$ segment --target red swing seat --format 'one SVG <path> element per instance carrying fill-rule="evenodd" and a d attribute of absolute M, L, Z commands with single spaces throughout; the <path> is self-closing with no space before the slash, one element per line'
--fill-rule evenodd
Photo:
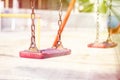
<path fill-rule="evenodd" d="M 49 48 L 47 49 L 40 50 L 37 52 L 32 52 L 28 50 L 21 51 L 19 55 L 21 56 L 19 57 L 27 58 L 40 59 L 42 59 L 54 57 L 67 55 L 71 54 L 71 50 L 66 48 L 59 49 L 55 48 Z"/>
<path fill-rule="evenodd" d="M 88 47 L 91 48 L 112 48 L 117 46 L 118 45 L 114 42 L 110 42 L 106 41 L 105 42 L 99 43 L 97 42 L 88 44 Z"/>

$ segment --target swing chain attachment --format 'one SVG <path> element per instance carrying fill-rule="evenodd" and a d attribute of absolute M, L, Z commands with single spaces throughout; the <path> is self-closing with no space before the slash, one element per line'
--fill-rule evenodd
<path fill-rule="evenodd" d="M 97 15 L 96 20 L 96 27 L 97 25 L 96 30 L 96 38 L 95 42 L 98 43 L 99 39 L 99 27 L 100 29 L 99 24 L 99 0 L 97 0 L 96 5 L 97 6 L 96 13 L 96 17 Z"/>
<path fill-rule="evenodd" d="M 61 32 L 60 34 L 61 30 L 60 32 L 61 29 L 60 28 L 62 24 L 62 9 L 63 3 L 62 5 L 62 0 L 60 0 L 60 3 L 59 14 L 58 27 L 59 25 L 58 34 L 58 39 L 56 47 L 55 45 L 56 48 L 61 47 L 63 47 L 61 40 Z"/>
<path fill-rule="evenodd" d="M 35 0 L 31 0 L 30 3 L 31 1 L 31 10 L 32 8 L 31 19 L 32 22 L 31 27 L 31 43 L 29 49 L 30 51 L 34 52 L 38 52 L 38 50 L 36 46 L 35 37 L 35 22 L 34 24 L 35 18 L 35 14 L 34 10 L 35 4 Z"/>

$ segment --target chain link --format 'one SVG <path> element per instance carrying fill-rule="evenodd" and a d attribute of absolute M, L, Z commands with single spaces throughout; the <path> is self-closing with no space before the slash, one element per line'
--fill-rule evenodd
<path fill-rule="evenodd" d="M 63 3 L 62 5 L 62 0 L 60 0 L 60 3 L 59 14 L 58 27 L 59 25 L 58 34 L 58 38 L 57 45 L 55 47 L 57 48 L 61 46 L 62 48 L 61 36 L 60 32 L 60 28 L 62 24 L 62 7 Z"/>
<path fill-rule="evenodd" d="M 96 4 L 97 8 L 96 13 L 97 18 L 96 21 L 96 27 L 97 25 L 96 30 L 96 41 L 94 42 L 98 42 L 99 40 L 99 27 L 100 29 L 99 24 L 99 0 L 97 0 Z"/>
<path fill-rule="evenodd" d="M 107 41 L 112 41 L 110 35 L 111 37 L 110 33 L 110 29 L 111 21 L 111 10 L 112 4 L 112 0 L 109 0 L 109 16 L 108 14 L 109 19 L 108 26 L 109 24 L 108 29 L 108 36 Z"/>
<path fill-rule="evenodd" d="M 31 0 L 31 10 L 32 8 L 31 19 L 32 22 L 31 27 L 31 42 L 29 50 L 35 52 L 39 51 L 38 50 L 36 46 L 35 37 L 35 23 L 34 25 L 35 18 L 35 14 L 34 10 L 35 0 Z"/>

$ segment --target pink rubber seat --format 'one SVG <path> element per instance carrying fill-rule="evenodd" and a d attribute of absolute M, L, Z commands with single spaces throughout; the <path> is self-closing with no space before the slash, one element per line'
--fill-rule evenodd
<path fill-rule="evenodd" d="M 113 42 L 105 42 L 107 41 L 100 43 L 92 43 L 88 44 L 88 47 L 93 48 L 112 48 L 117 46 L 117 44 Z"/>
<path fill-rule="evenodd" d="M 71 50 L 66 48 L 59 49 L 53 48 L 47 48 L 49 49 L 44 49 L 37 52 L 32 52 L 28 50 L 21 51 L 20 54 L 19 52 L 20 57 L 27 58 L 40 59 L 49 58 L 54 57 L 67 55 L 71 54 Z"/>

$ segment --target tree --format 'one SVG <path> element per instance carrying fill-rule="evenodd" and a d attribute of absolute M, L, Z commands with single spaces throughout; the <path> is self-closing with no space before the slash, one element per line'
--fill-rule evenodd
<path fill-rule="evenodd" d="M 77 1 L 78 3 L 78 11 L 81 12 L 92 12 L 94 8 L 94 3 L 92 3 L 88 0 L 79 0 Z"/>

